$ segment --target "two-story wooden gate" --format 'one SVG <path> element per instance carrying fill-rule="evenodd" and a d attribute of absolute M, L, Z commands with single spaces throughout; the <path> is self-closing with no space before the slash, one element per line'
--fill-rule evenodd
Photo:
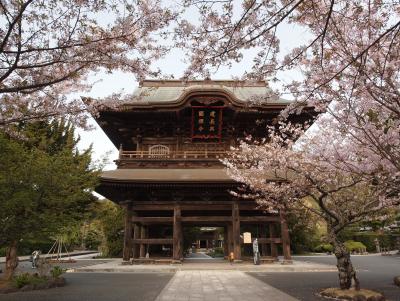
<path fill-rule="evenodd" d="M 290 103 L 281 99 L 269 100 L 262 104 L 251 105 L 251 98 L 271 94 L 265 82 L 250 83 L 230 81 L 192 81 L 183 83 L 179 81 L 145 81 L 140 86 L 131 102 L 125 103 L 117 109 L 103 109 L 96 120 L 111 140 L 119 149 L 119 157 L 116 161 L 118 168 L 112 171 L 103 172 L 101 176 L 101 184 L 96 191 L 124 207 L 126 211 L 124 241 L 124 260 L 144 258 L 150 247 L 150 256 L 169 256 L 174 260 L 181 260 L 183 256 L 183 226 L 215 226 L 224 228 L 224 244 L 225 256 L 232 252 L 238 261 L 242 258 L 242 230 L 246 228 L 257 227 L 257 236 L 263 256 L 278 257 L 278 250 L 282 250 L 285 260 L 290 260 L 290 248 L 289 235 L 285 217 L 281 212 L 265 212 L 252 200 L 238 199 L 229 192 L 241 186 L 227 175 L 220 160 L 224 157 L 231 146 L 235 146 L 238 140 L 250 135 L 254 137 L 264 137 L 266 133 L 265 126 L 275 124 L 278 113 Z M 314 111 L 307 111 L 293 118 L 292 122 L 302 123 L 310 118 Z M 163 253 L 167 248 L 172 249 L 172 253 Z"/>

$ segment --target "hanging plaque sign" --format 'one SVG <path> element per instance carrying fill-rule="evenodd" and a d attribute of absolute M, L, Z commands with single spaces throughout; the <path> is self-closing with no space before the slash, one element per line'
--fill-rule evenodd
<path fill-rule="evenodd" d="M 243 240 L 244 244 L 250 244 L 252 243 L 251 236 L 251 232 L 244 232 L 243 235 Z"/>
<path fill-rule="evenodd" d="M 206 139 L 221 138 L 222 124 L 222 107 L 218 106 L 193 106 L 192 109 L 192 138 Z"/>

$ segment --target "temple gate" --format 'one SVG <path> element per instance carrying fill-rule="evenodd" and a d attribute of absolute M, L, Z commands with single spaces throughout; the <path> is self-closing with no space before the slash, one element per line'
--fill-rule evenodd
<path fill-rule="evenodd" d="M 275 260 L 281 251 L 286 261 L 291 261 L 289 233 L 284 213 L 269 213 L 259 209 L 254 201 L 235 197 L 229 192 L 241 185 L 227 175 L 221 162 L 230 147 L 236 145 L 238 140 L 248 135 L 255 137 L 265 137 L 265 126 L 274 124 L 278 115 L 290 102 L 270 96 L 270 100 L 256 105 L 251 105 L 250 99 L 272 94 L 265 82 L 250 83 L 233 81 L 168 81 L 146 80 L 138 88 L 132 101 L 124 103 L 117 109 L 104 108 L 95 119 L 118 149 L 117 170 L 102 172 L 100 185 L 96 191 L 125 208 L 125 226 L 123 260 L 139 260 L 149 253 L 151 258 L 166 257 L 179 262 L 184 258 L 184 227 L 196 226 L 223 227 L 223 248 L 226 257 L 233 251 L 235 260 L 241 260 L 244 248 L 242 234 L 245 229 L 252 232 L 252 238 L 258 238 L 262 258 Z M 292 122 L 302 123 L 312 116 L 312 110 L 307 111 L 292 118 Z"/>

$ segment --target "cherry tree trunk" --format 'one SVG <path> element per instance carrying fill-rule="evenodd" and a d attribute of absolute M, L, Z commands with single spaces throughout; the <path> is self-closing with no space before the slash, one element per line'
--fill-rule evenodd
<path fill-rule="evenodd" d="M 4 276 L 6 280 L 10 280 L 14 274 L 15 269 L 18 265 L 17 248 L 17 242 L 15 239 L 14 242 L 13 240 L 8 248 L 7 246 L 6 253 L 6 263 L 5 276 Z"/>
<path fill-rule="evenodd" d="M 360 289 L 360 284 L 350 258 L 350 252 L 346 248 L 343 243 L 336 241 L 334 243 L 334 253 L 336 257 L 337 261 L 337 266 L 339 274 L 339 284 L 341 289 L 350 289 L 352 285 L 352 280 L 354 280 L 355 287 L 356 291 Z"/>

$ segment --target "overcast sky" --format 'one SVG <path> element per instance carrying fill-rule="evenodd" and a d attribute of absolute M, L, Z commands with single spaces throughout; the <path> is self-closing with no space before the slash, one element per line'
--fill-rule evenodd
<path fill-rule="evenodd" d="M 138 83 L 132 74 L 120 72 L 114 72 L 111 74 L 100 72 L 91 76 L 89 81 L 93 83 L 91 91 L 87 93 L 82 93 L 82 95 L 97 98 L 109 96 L 110 94 L 123 91 L 125 93 L 130 94 L 138 87 Z M 90 144 L 93 144 L 94 153 L 93 158 L 97 160 L 108 156 L 109 164 L 104 168 L 108 170 L 117 168 L 112 161 L 116 159 L 118 155 L 118 151 L 95 121 L 92 118 L 90 122 L 96 129 L 89 131 L 78 130 L 81 137 L 81 141 L 79 145 L 81 149 L 87 148 Z M 277 31 L 277 35 L 281 41 L 281 48 L 282 56 L 288 53 L 290 49 L 304 43 L 310 37 L 304 29 L 287 24 L 282 24 Z M 154 63 L 154 67 L 159 67 L 164 74 L 172 74 L 177 80 L 181 77 L 186 66 L 183 60 L 183 53 L 179 50 L 174 49 L 164 59 Z M 239 77 L 247 70 L 246 66 L 250 66 L 253 58 L 254 51 L 248 51 L 244 54 L 244 58 L 241 63 L 236 64 L 230 68 L 222 68 L 210 77 L 214 80 L 219 79 L 231 79 L 234 77 Z M 293 72 L 278 74 L 279 79 L 285 82 L 300 76 Z"/>

